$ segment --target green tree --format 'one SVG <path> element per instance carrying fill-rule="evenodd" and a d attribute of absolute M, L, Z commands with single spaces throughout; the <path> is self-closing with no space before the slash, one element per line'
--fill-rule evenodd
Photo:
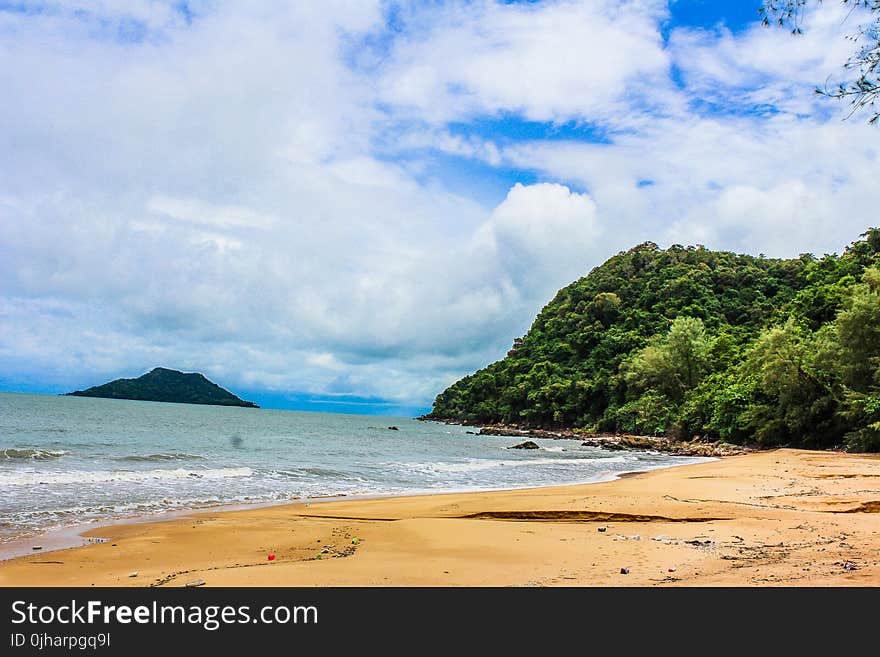
<path fill-rule="evenodd" d="M 842 380 L 846 387 L 845 402 L 841 414 L 850 429 L 845 438 L 847 444 L 850 448 L 860 451 L 880 451 L 880 270 L 874 266 L 865 270 L 861 284 L 854 286 L 850 304 L 837 316 L 836 327 L 838 339 L 838 356 L 842 372 Z"/>
<path fill-rule="evenodd" d="M 858 392 L 868 392 L 880 383 L 877 379 L 878 367 L 880 363 L 880 271 L 875 266 L 865 270 L 862 284 L 855 287 L 849 307 L 841 311 L 837 318 L 837 328 L 840 346 L 840 356 L 843 369 L 843 381 L 846 386 Z"/>
<path fill-rule="evenodd" d="M 668 333 L 643 349 L 622 367 L 626 384 L 636 390 L 643 391 L 651 388 L 659 391 L 676 403 L 681 402 L 686 392 L 696 386 L 709 369 L 709 358 L 712 342 L 701 319 L 692 317 L 678 317 L 673 321 Z"/>
<path fill-rule="evenodd" d="M 736 424 L 746 427 L 757 442 L 766 445 L 789 444 L 802 444 L 809 447 L 818 447 L 840 443 L 842 435 L 842 425 L 837 414 L 838 407 L 837 372 L 823 369 L 819 355 L 828 335 L 820 337 L 800 327 L 791 319 L 783 325 L 771 328 L 762 333 L 751 348 L 739 373 L 752 388 L 746 395 L 750 402 L 737 419 Z"/>

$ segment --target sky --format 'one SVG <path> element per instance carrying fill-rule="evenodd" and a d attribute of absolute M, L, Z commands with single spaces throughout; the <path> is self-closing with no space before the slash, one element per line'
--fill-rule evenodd
<path fill-rule="evenodd" d="M 815 95 L 814 88 L 840 78 L 861 16 L 828 2 L 807 11 L 802 36 L 760 25 L 757 0 L 603 0 L 524 2 L 393 2 L 374 0 L 287 2 L 129 0 L 0 2 L 0 391 L 59 393 L 144 373 L 156 366 L 199 372 L 243 397 L 273 408 L 411 415 L 428 410 L 435 395 L 457 379 L 502 357 L 556 291 L 620 251 L 642 242 L 690 244 L 777 257 L 838 252 L 872 225 L 880 197 L 876 177 L 880 133 L 858 117 L 844 121 L 846 105 Z"/>

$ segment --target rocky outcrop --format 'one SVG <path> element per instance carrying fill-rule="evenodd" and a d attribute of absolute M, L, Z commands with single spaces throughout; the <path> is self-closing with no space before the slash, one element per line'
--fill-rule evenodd
<path fill-rule="evenodd" d="M 709 441 L 701 437 L 696 437 L 688 442 L 665 437 L 626 435 L 628 434 L 597 434 L 575 429 L 536 429 L 502 425 L 490 425 L 480 428 L 478 435 L 508 436 L 553 439 L 564 439 L 581 440 L 582 446 L 596 447 L 612 451 L 632 450 L 643 451 L 653 451 L 685 456 L 699 456 L 712 457 L 727 456 L 746 453 L 754 449 L 722 442 Z"/>
<path fill-rule="evenodd" d="M 541 448 L 537 444 L 532 441 L 527 441 L 507 448 L 510 449 L 521 449 L 532 450 Z"/>
<path fill-rule="evenodd" d="M 481 435 L 580 440 L 583 446 L 596 447 L 614 451 L 629 450 L 662 452 L 676 455 L 714 457 L 735 455 L 755 451 L 755 448 L 709 440 L 703 437 L 695 437 L 690 440 L 679 440 L 667 437 L 593 433 L 578 429 L 550 429 L 532 428 L 514 425 L 493 424 L 482 426 L 476 434 Z M 450 419 L 439 419 L 423 416 L 418 420 L 473 426 Z"/>

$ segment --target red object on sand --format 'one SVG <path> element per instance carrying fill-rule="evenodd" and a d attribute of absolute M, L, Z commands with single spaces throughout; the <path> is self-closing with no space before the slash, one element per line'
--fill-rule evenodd
<path fill-rule="evenodd" d="M 275 554 L 273 553 L 269 553 L 268 556 L 268 560 L 271 561 L 275 560 Z"/>

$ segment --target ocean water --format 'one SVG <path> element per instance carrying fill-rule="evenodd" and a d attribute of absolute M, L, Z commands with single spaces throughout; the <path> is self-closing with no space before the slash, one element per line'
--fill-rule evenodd
<path fill-rule="evenodd" d="M 609 452 L 570 440 L 537 440 L 540 450 L 508 450 L 523 438 L 471 435 L 475 428 L 396 418 L 22 394 L 0 393 L 0 541 L 67 526 L 222 504 L 258 503 L 310 497 L 364 494 L 390 494 L 503 489 L 599 481 L 621 473 L 706 460 L 641 452 Z"/>

